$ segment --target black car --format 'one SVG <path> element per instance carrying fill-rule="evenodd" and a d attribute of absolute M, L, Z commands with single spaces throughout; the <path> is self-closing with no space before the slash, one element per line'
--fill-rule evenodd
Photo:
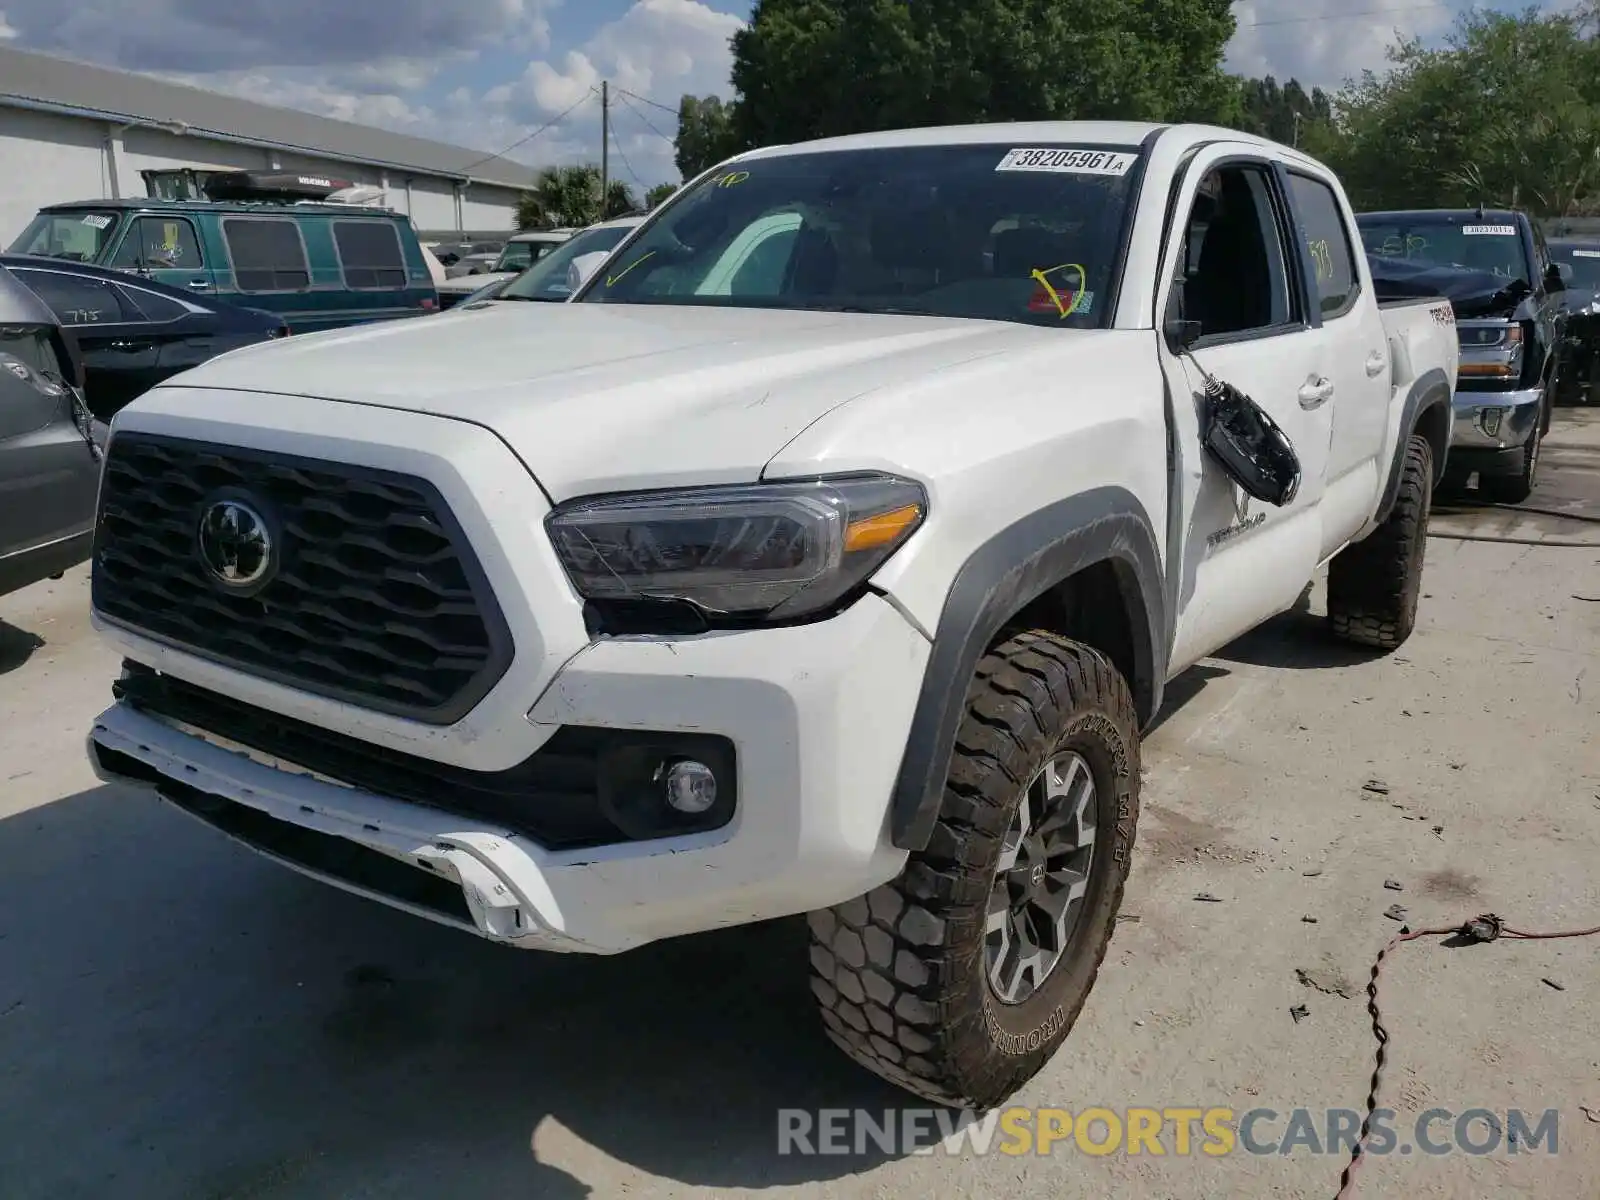
<path fill-rule="evenodd" d="M 0 266 L 0 595 L 62 572 L 88 558 L 106 428 L 93 422 L 76 386 L 82 381 L 82 364 L 72 338 L 40 298 Z"/>
<path fill-rule="evenodd" d="M 289 334 L 288 325 L 278 315 L 202 297 L 130 273 L 49 258 L 0 254 L 0 265 L 37 294 L 69 330 L 81 351 L 85 372 L 87 401 L 94 416 L 107 423 L 124 406 L 165 379 L 230 350 Z"/>
<path fill-rule="evenodd" d="M 1564 385 L 1560 399 L 1564 403 L 1594 403 L 1600 400 L 1600 235 L 1587 238 L 1569 237 L 1551 239 L 1549 245 L 1551 257 L 1557 264 L 1567 284 L 1565 306 L 1568 316 L 1564 345 L 1567 368 L 1563 372 Z"/>

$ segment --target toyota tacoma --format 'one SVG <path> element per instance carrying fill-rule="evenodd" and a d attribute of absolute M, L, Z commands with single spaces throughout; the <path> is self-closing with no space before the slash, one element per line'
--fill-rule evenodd
<path fill-rule="evenodd" d="M 1043 122 L 889 132 L 751 151 L 700 175 L 629 235 L 559 307 L 500 300 L 433 319 L 322 333 L 231 353 L 156 387 L 117 415 L 108 447 L 94 546 L 92 617 L 126 662 L 87 743 L 102 779 L 139 786 L 266 856 L 332 884 L 512 947 L 610 955 L 678 935 L 808 913 L 811 983 L 826 1032 L 849 1056 L 912 1093 L 943 1103 L 992 1107 L 1033 1077 L 1069 1035 L 1104 959 L 1135 848 L 1141 741 L 1175 675 L 1294 603 L 1326 565 L 1330 635 L 1389 652 L 1414 629 L 1431 493 L 1445 466 L 1459 346 L 1449 303 L 1426 297 L 1379 305 L 1345 190 L 1325 167 L 1295 150 L 1222 128 Z"/>

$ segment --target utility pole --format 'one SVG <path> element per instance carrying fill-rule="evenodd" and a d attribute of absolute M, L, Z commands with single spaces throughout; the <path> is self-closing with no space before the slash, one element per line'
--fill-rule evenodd
<path fill-rule="evenodd" d="M 603 80 L 601 87 L 602 133 L 600 191 L 600 202 L 602 219 L 609 185 L 609 80 Z"/>

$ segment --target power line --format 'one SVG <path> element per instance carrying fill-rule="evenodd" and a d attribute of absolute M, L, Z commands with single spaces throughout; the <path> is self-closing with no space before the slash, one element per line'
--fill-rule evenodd
<path fill-rule="evenodd" d="M 610 132 L 610 137 L 627 173 L 641 189 L 645 189 L 646 185 L 632 166 L 622 146 L 621 140 L 616 134 L 613 126 Z"/>
<path fill-rule="evenodd" d="M 488 155 L 459 169 L 465 173 L 482 164 L 501 157 L 538 137 L 564 120 L 592 97 L 597 91 L 591 86 L 584 95 L 560 114 L 542 126 L 496 153 Z"/>
<path fill-rule="evenodd" d="M 643 103 L 664 111 L 676 118 L 679 114 L 679 110 L 672 107 L 628 91 L 619 86 L 617 90 Z"/>
<path fill-rule="evenodd" d="M 619 87 L 616 90 L 623 103 L 657 136 L 663 140 L 676 145 L 676 139 L 668 136 L 661 132 L 629 99 L 633 94 Z M 636 99 L 644 99 L 639 97 L 632 97 Z"/>

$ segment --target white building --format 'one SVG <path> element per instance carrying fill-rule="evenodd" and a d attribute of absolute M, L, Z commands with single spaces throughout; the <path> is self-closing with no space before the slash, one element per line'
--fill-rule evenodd
<path fill-rule="evenodd" d="M 149 194 L 142 171 L 179 169 L 307 172 L 385 188 L 389 206 L 407 213 L 422 233 L 510 231 L 515 228 L 514 210 L 520 191 L 534 184 L 534 169 L 476 151 L 148 78 L 0 46 L 0 250 L 9 245 L 42 205 L 86 199 L 143 197 Z"/>

